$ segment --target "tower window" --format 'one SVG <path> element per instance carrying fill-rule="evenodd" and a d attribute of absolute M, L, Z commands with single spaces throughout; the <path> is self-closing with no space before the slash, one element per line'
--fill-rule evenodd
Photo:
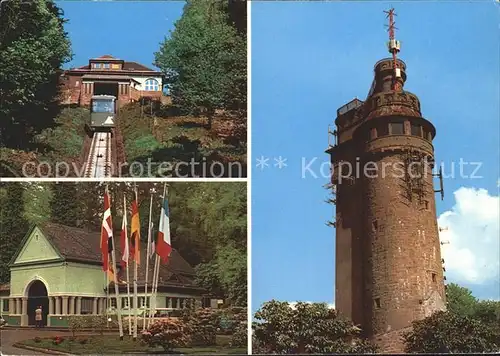
<path fill-rule="evenodd" d="M 425 210 L 429 210 L 429 201 L 425 200 L 424 201 L 424 206 Z"/>
<path fill-rule="evenodd" d="M 386 122 L 382 122 L 381 124 L 377 126 L 377 135 L 378 137 L 385 136 L 389 134 L 388 129 L 388 124 Z"/>
<path fill-rule="evenodd" d="M 372 223 L 372 231 L 374 231 L 374 232 L 378 230 L 378 221 L 376 220 L 375 219 Z"/>
<path fill-rule="evenodd" d="M 110 68 L 110 64 L 108 63 L 104 63 L 103 66 L 103 68 L 108 69 Z"/>
<path fill-rule="evenodd" d="M 374 300 L 374 304 L 376 308 L 380 308 L 381 307 L 380 304 L 380 298 L 375 298 Z"/>
<path fill-rule="evenodd" d="M 145 83 L 145 90 L 148 91 L 158 91 L 159 89 L 159 85 L 157 80 L 153 79 L 148 79 Z"/>
<path fill-rule="evenodd" d="M 391 123 L 391 134 L 394 135 L 403 135 L 404 133 L 404 125 L 401 121 L 400 123 Z"/>
<path fill-rule="evenodd" d="M 436 282 L 436 274 L 434 273 L 431 274 L 432 282 Z"/>
<path fill-rule="evenodd" d="M 411 135 L 415 136 L 422 137 L 422 129 L 420 125 L 411 124 Z"/>

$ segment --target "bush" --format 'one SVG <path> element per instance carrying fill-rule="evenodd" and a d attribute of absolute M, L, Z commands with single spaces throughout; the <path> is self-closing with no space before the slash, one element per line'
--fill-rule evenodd
<path fill-rule="evenodd" d="M 459 315 L 452 311 L 441 311 L 435 313 L 429 317 L 412 323 L 413 328 L 402 336 L 405 341 L 405 347 L 407 352 L 428 353 L 467 353 L 498 352 L 500 348 L 500 332 L 497 327 L 491 326 L 468 316 Z"/>
<path fill-rule="evenodd" d="M 62 343 L 65 340 L 62 337 L 58 336 L 57 336 L 53 338 L 53 343 L 54 345 L 58 345 Z"/>
<path fill-rule="evenodd" d="M 79 343 L 83 345 L 87 343 L 88 341 L 88 339 L 87 338 L 83 338 L 79 340 Z"/>
<path fill-rule="evenodd" d="M 189 336 L 190 332 L 189 328 L 182 320 L 170 318 L 168 319 L 156 322 L 150 326 L 147 330 L 141 333 L 141 339 L 151 347 L 161 346 L 166 351 L 171 351 L 176 347 L 184 347 L 188 345 L 190 340 Z"/>
<path fill-rule="evenodd" d="M 39 343 L 41 342 L 41 338 L 40 337 L 36 337 L 32 340 L 34 340 L 34 342 Z"/>
<path fill-rule="evenodd" d="M 68 328 L 69 328 L 71 332 L 73 337 L 75 337 L 77 332 L 80 332 L 85 326 L 85 320 L 83 320 L 83 317 L 79 316 L 70 316 L 67 318 L 68 324 Z"/>
<path fill-rule="evenodd" d="M 248 342 L 248 336 L 247 323 L 246 321 L 244 322 L 240 322 L 235 329 L 234 333 L 232 335 L 230 343 L 230 347 L 246 347 Z"/>
<path fill-rule="evenodd" d="M 216 345 L 216 339 L 217 329 L 219 326 L 219 316 L 216 310 L 208 308 L 201 308 L 193 311 L 183 318 L 184 322 L 188 325 L 191 332 L 191 346 L 212 346 Z"/>

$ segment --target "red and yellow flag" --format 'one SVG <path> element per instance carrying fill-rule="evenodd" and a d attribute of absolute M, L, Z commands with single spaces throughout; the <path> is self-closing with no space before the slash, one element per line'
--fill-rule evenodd
<path fill-rule="evenodd" d="M 139 266 L 140 262 L 140 227 L 139 212 L 137 203 L 137 199 L 132 202 L 132 207 L 131 230 L 131 247 L 130 249 L 131 257 Z"/>

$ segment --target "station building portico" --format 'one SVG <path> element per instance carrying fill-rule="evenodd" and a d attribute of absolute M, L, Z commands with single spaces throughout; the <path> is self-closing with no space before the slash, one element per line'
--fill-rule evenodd
<path fill-rule="evenodd" d="M 102 268 L 100 250 L 100 233 L 52 223 L 45 223 L 31 226 L 20 247 L 10 263 L 10 284 L 0 285 L 1 315 L 8 325 L 27 326 L 36 324 L 34 314 L 37 306 L 42 306 L 43 316 L 43 324 L 47 326 L 67 326 L 68 316 L 79 315 L 103 315 L 113 313 L 117 305 L 113 283 L 108 284 Z M 177 251 L 173 250 L 168 264 L 160 267 L 158 289 L 155 302 L 156 307 L 163 310 L 185 309 L 190 304 L 200 307 L 217 307 L 217 300 L 209 297 L 204 289 L 197 287 L 194 282 L 194 270 L 180 255 Z M 141 250 L 141 264 L 138 270 L 138 313 L 142 314 L 152 301 L 145 295 L 144 286 L 146 270 L 146 245 Z M 129 306 L 127 293 L 126 270 L 117 265 L 119 284 L 119 299 L 123 315 L 134 315 L 133 297 Z M 119 239 L 115 237 L 115 243 L 119 252 Z M 148 277 L 150 285 L 152 277 L 152 268 Z M 130 291 L 132 295 L 133 283 L 130 279 Z M 130 267 L 130 278 L 134 274 Z"/>

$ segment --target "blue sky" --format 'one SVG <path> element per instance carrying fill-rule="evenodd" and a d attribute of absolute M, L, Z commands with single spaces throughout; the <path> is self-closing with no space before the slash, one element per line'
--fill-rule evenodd
<path fill-rule="evenodd" d="M 460 158 L 467 162 L 483 162 L 477 175 L 484 178 L 445 178 L 445 201 L 437 200 L 439 223 L 449 228 L 441 238 L 451 244 L 443 246 L 448 280 L 469 287 L 477 297 L 499 299 L 498 265 L 499 237 L 498 221 L 499 135 L 499 7 L 491 1 L 479 3 L 454 2 L 252 2 L 252 154 L 254 167 L 252 173 L 252 307 L 254 311 L 266 300 L 334 302 L 334 230 L 324 224 L 333 217 L 334 208 L 324 202 L 328 192 L 321 186 L 328 182 L 327 126 L 335 120 L 336 109 L 355 97 L 365 100 L 370 87 L 375 62 L 388 56 L 385 44 L 388 38 L 384 25 L 386 21 L 383 11 L 394 5 L 396 12 L 397 37 L 403 46 L 399 57 L 406 62 L 408 78 L 404 88 L 420 97 L 423 115 L 438 128 L 434 143 L 437 163 L 444 161 L 445 176 L 450 174 L 451 162 L 459 162 Z M 317 173 L 317 179 L 308 174 L 302 179 L 302 159 L 309 162 L 317 157 L 311 168 Z M 269 158 L 269 166 L 261 170 L 255 166 L 257 157 Z M 287 166 L 280 169 L 274 165 L 279 155 L 286 159 Z M 475 167 L 469 165 L 464 167 L 465 175 L 471 175 Z"/>
<path fill-rule="evenodd" d="M 88 59 L 108 54 L 124 60 L 136 61 L 153 69 L 154 53 L 160 49 L 160 44 L 174 27 L 174 23 L 182 14 L 184 1 L 160 1 L 156 2 L 136 1 L 55 1 L 64 10 L 65 16 L 69 21 L 65 27 L 72 43 L 74 58 L 65 68 L 81 66 L 88 64 Z"/>

